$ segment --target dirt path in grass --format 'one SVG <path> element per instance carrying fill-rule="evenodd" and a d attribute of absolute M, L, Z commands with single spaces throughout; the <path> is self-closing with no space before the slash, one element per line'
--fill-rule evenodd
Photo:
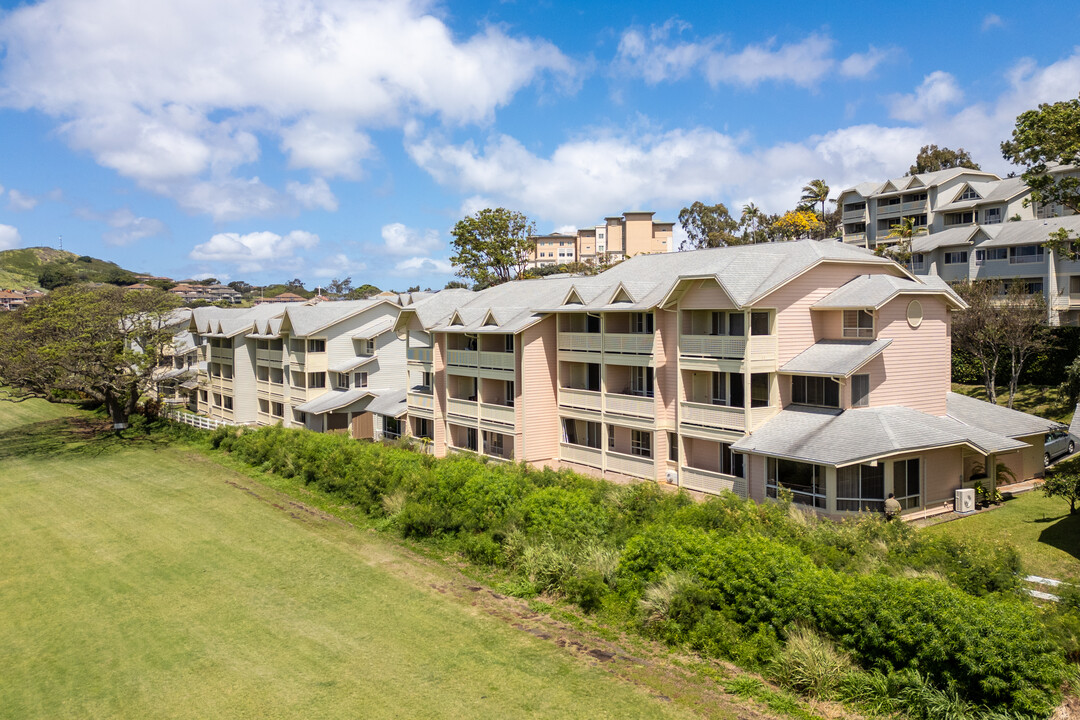
<path fill-rule="evenodd" d="M 309 526 L 327 541 L 347 547 L 359 560 L 410 581 L 415 586 L 422 587 L 556 647 L 583 662 L 636 685 L 662 701 L 673 702 L 705 718 L 748 720 L 772 720 L 791 717 L 806 718 L 844 719 L 861 717 L 834 703 L 802 703 L 796 712 L 779 712 L 757 698 L 766 698 L 778 690 L 758 677 L 729 664 L 673 653 L 669 648 L 634 635 L 619 635 L 610 640 L 587 628 L 589 622 L 558 609 L 553 614 L 565 616 L 565 620 L 532 609 L 527 601 L 499 593 L 443 562 L 425 556 L 373 529 L 363 529 L 233 469 L 226 469 L 213 458 L 191 450 L 191 462 L 215 465 L 221 481 Z"/>

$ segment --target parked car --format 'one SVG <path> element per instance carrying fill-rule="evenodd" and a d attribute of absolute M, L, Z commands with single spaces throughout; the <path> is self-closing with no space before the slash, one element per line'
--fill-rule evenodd
<path fill-rule="evenodd" d="M 1075 450 L 1075 443 L 1073 437 L 1065 426 L 1060 426 L 1052 429 L 1046 434 L 1044 446 L 1044 465 L 1048 466 L 1052 461 L 1064 455 L 1071 455 Z"/>

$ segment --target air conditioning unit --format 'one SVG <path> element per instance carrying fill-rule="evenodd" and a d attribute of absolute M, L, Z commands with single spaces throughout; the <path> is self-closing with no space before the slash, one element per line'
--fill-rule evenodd
<path fill-rule="evenodd" d="M 975 512 L 975 490 L 972 488 L 963 488 L 955 490 L 955 500 L 954 509 L 957 514 L 969 514 Z"/>
<path fill-rule="evenodd" d="M 678 472 L 673 469 L 668 469 L 666 472 L 666 481 L 673 485 L 678 485 Z"/>

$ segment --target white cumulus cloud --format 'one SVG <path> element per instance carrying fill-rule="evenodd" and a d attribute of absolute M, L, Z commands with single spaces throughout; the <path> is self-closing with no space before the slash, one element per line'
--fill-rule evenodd
<path fill-rule="evenodd" d="M 914 93 L 903 95 L 894 95 L 889 102 L 891 117 L 902 121 L 921 122 L 938 115 L 950 107 L 959 103 L 963 98 L 963 92 L 952 75 L 943 71 L 936 71 L 926 76 Z"/>
<path fill-rule="evenodd" d="M 366 269 L 366 263 L 351 259 L 344 253 L 338 253 L 322 259 L 311 272 L 313 276 L 320 279 L 345 278 Z"/>
<path fill-rule="evenodd" d="M 36 207 L 39 203 L 39 199 L 21 192 L 15 188 L 8 190 L 8 205 L 10 210 L 17 211 L 27 211 Z"/>
<path fill-rule="evenodd" d="M 438 231 L 433 229 L 419 230 L 408 227 L 401 223 L 391 223 L 381 227 L 381 235 L 384 241 L 384 248 L 386 252 L 396 255 L 425 255 L 442 246 L 442 242 Z"/>
<path fill-rule="evenodd" d="M 414 276 L 425 274 L 451 275 L 455 272 L 453 266 L 448 260 L 417 256 L 398 262 L 395 267 L 395 273 L 404 276 Z"/>
<path fill-rule="evenodd" d="M 293 206 L 291 195 L 266 187 L 243 169 L 260 157 L 260 138 L 275 138 L 293 166 L 327 176 L 356 177 L 372 146 L 365 129 L 401 126 L 414 117 L 434 117 L 446 124 L 486 122 L 522 88 L 549 76 L 562 87 L 572 87 L 578 73 L 572 62 L 549 41 L 512 35 L 501 27 L 486 25 L 470 36 L 458 37 L 426 0 L 229 0 L 158 0 L 136 4 L 126 0 L 44 0 L 0 14 L 0 44 L 5 50 L 0 71 L 0 107 L 38 111 L 57 120 L 59 133 L 70 145 L 145 188 L 176 199 L 184 209 L 222 221 L 281 212 Z"/>
<path fill-rule="evenodd" d="M 18 246 L 21 242 L 21 237 L 17 228 L 9 225 L 0 224 L 0 250 L 12 249 Z"/>
<path fill-rule="evenodd" d="M 322 209 L 333 212 L 338 209 L 338 201 L 328 184 L 323 178 L 318 177 L 308 184 L 292 181 L 286 184 L 286 190 L 304 209 Z"/>
<path fill-rule="evenodd" d="M 265 269 L 285 268 L 294 261 L 297 251 L 313 249 L 319 242 L 318 236 L 310 232 L 295 230 L 283 236 L 267 231 L 255 232 L 243 235 L 236 233 L 219 233 L 212 236 L 208 242 L 195 246 L 189 255 L 190 259 L 209 262 L 236 264 L 240 272 L 255 272 Z"/>
<path fill-rule="evenodd" d="M 168 232 L 167 226 L 160 220 L 153 218 L 137 216 L 129 209 L 124 208 L 111 213 L 106 220 L 111 229 L 102 236 L 109 245 L 127 245 L 142 239 L 162 235 Z"/>

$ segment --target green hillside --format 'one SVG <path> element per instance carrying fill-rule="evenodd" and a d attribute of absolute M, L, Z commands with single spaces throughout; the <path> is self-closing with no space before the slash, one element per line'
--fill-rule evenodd
<path fill-rule="evenodd" d="M 33 247 L 0 252 L 0 288 L 22 289 L 26 287 L 37 288 L 48 287 L 75 282 L 112 282 L 127 283 L 134 282 L 133 272 L 122 268 L 114 263 L 46 247 Z M 43 274 L 47 282 L 41 282 Z"/>

